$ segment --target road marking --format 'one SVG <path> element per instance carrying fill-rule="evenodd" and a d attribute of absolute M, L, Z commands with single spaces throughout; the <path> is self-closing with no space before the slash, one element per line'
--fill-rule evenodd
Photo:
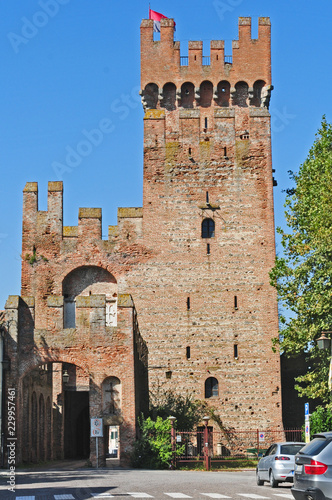
<path fill-rule="evenodd" d="M 91 495 L 95 498 L 114 498 L 114 496 L 108 493 L 91 493 Z"/>
<path fill-rule="evenodd" d="M 54 499 L 57 500 L 75 500 L 73 496 L 74 495 L 68 494 L 64 494 L 66 495 L 54 495 Z"/>
<path fill-rule="evenodd" d="M 16 497 L 16 500 L 35 500 L 35 496 L 19 496 L 21 497 Z"/>
<path fill-rule="evenodd" d="M 248 498 L 253 499 L 258 499 L 256 500 L 263 499 L 269 499 L 269 497 L 261 496 L 261 495 L 242 493 L 238 493 L 238 495 Z"/>
<path fill-rule="evenodd" d="M 277 496 L 284 498 L 292 499 L 294 498 L 292 494 L 282 493 L 275 493 L 272 495 Z"/>
<path fill-rule="evenodd" d="M 154 498 L 153 496 L 146 493 L 134 492 L 128 492 L 128 495 L 130 495 L 135 498 Z"/>
<path fill-rule="evenodd" d="M 201 493 L 201 494 L 210 498 L 222 499 L 231 498 L 231 497 L 217 493 Z"/>
<path fill-rule="evenodd" d="M 170 496 L 172 498 L 194 498 L 192 497 L 182 493 L 165 493 L 165 495 Z"/>

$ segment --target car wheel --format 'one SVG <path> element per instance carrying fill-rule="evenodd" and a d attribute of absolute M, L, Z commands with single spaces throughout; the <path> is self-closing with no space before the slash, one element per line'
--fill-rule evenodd
<path fill-rule="evenodd" d="M 256 469 L 256 482 L 258 486 L 260 486 L 264 485 L 264 481 L 260 479 L 259 473 Z"/>
<path fill-rule="evenodd" d="M 278 482 L 275 478 L 272 469 L 269 474 L 269 479 L 270 485 L 273 489 L 274 488 L 278 486 Z"/>

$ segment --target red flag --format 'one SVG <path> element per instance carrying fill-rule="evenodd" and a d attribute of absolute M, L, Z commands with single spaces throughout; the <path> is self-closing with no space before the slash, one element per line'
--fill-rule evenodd
<path fill-rule="evenodd" d="M 154 32 L 160 32 L 160 21 L 162 18 L 166 18 L 168 17 L 160 13 L 152 10 L 149 7 L 149 19 L 152 19 L 154 22 Z M 175 22 L 174 25 L 175 27 Z"/>

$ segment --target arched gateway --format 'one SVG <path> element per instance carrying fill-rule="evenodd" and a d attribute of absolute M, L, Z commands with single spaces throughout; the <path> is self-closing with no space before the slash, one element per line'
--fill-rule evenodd
<path fill-rule="evenodd" d="M 118 457 L 122 463 L 127 463 L 136 435 L 137 414 L 146 410 L 148 399 L 147 376 L 147 347 L 140 335 L 135 308 L 131 296 L 127 294 L 118 294 L 117 282 L 113 274 L 99 265 L 79 265 L 60 274 L 50 254 L 48 258 L 30 264 L 26 271 L 26 287 L 28 292 L 36 290 L 35 295 L 20 296 L 10 296 L 6 304 L 6 314 L 9 334 L 6 348 L 11 360 L 10 370 L 7 375 L 7 386 L 15 389 L 17 410 L 17 463 L 67 459 L 89 459 L 92 465 L 96 465 L 96 438 L 90 438 L 90 419 L 102 418 L 103 423 L 103 437 L 98 440 L 98 463 L 103 466 L 107 457 Z M 72 303 L 70 321 L 66 312 L 69 299 Z M 90 227 L 88 232 L 83 234 L 85 246 L 92 232 Z M 53 293 L 46 288 L 52 279 Z M 77 255 L 73 252 L 70 257 L 74 260 Z M 55 216 L 51 211 L 49 217 Z"/>

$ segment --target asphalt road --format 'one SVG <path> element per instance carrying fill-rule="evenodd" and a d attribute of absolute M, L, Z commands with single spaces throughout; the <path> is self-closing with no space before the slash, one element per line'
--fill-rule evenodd
<path fill-rule="evenodd" d="M 121 469 L 105 469 L 101 470 L 81 469 L 76 471 L 54 470 L 42 471 L 32 470 L 16 472 L 13 482 L 12 491 L 8 490 L 11 486 L 8 471 L 1 470 L 0 475 L 0 499 L 9 500 L 76 500 L 97 499 L 102 500 L 114 498 L 119 500 L 123 499 L 130 500 L 134 498 L 153 498 L 157 500 L 168 500 L 174 498 L 189 498 L 197 500 L 219 499 L 230 500 L 289 500 L 293 498 L 290 490 L 291 484 L 283 484 L 273 490 L 267 483 L 263 486 L 256 486 L 255 471 L 227 472 L 176 471 L 160 471 Z"/>

